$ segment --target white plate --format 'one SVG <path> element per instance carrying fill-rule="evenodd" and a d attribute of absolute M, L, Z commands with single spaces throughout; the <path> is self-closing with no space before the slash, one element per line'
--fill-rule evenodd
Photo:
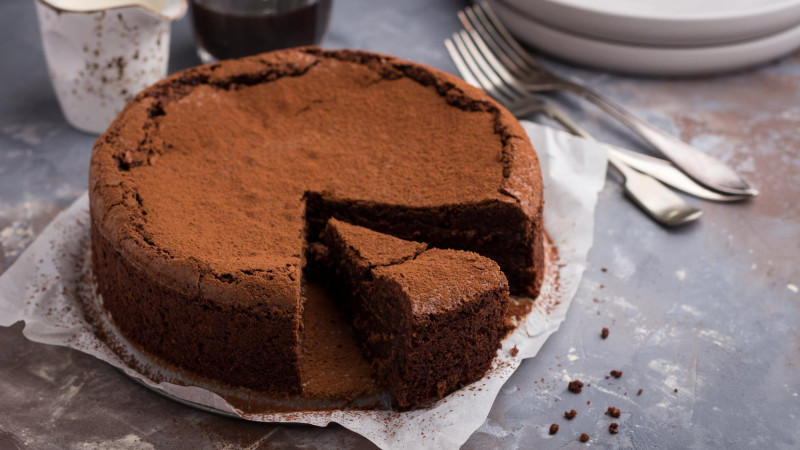
<path fill-rule="evenodd" d="M 495 0 L 490 0 L 491 7 L 514 35 L 524 42 L 545 52 L 575 63 L 620 72 L 643 75 L 670 76 L 691 76 L 731 71 L 770 61 L 800 48 L 800 25 L 764 38 L 733 44 L 707 47 L 675 48 L 628 45 L 574 35 L 546 26 Z"/>
<path fill-rule="evenodd" d="M 540 22 L 565 31 L 610 41 L 657 46 L 706 46 L 753 39 L 777 33 L 800 24 L 800 0 L 506 0 L 505 3 L 518 9 Z"/>

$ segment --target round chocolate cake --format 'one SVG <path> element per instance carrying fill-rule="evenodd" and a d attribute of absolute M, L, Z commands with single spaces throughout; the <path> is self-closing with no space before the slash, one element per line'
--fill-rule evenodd
<path fill-rule="evenodd" d="M 208 65 L 180 72 L 139 93 L 97 141 L 90 161 L 90 193 L 93 267 L 104 308 L 123 335 L 145 351 L 202 377 L 275 394 L 327 395 L 319 374 L 356 366 L 337 356 L 335 366 L 310 368 L 327 358 L 318 353 L 320 312 L 310 309 L 308 284 L 313 280 L 333 292 L 334 310 L 341 310 L 348 327 L 356 319 L 354 337 L 366 360 L 363 372 L 378 375 L 388 356 L 398 363 L 391 387 L 381 376 L 376 383 L 391 392 L 396 406 L 406 408 L 440 397 L 460 385 L 477 379 L 487 370 L 506 328 L 502 318 L 509 292 L 536 297 L 543 273 L 542 186 L 537 158 L 524 131 L 513 116 L 480 91 L 453 77 L 425 66 L 374 53 L 300 48 Z M 386 236 L 385 246 L 416 250 L 397 261 L 353 259 L 354 244 L 339 248 L 349 234 Z M 401 334 L 429 335 L 427 350 L 400 345 Z M 336 281 L 346 267 L 359 267 L 357 280 Z M 453 361 L 431 357 L 447 346 Z M 438 270 L 442 286 L 431 286 L 430 275 Z M 385 338 L 379 346 L 369 340 L 380 334 Z M 389 326 L 379 334 L 369 332 L 372 327 Z M 443 335 L 436 327 L 454 331 Z"/>

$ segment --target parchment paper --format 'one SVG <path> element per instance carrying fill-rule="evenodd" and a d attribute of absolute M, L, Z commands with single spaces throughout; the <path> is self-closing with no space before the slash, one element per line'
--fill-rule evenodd
<path fill-rule="evenodd" d="M 407 412 L 340 410 L 301 413 L 249 414 L 238 411 L 219 396 L 204 389 L 167 383 L 156 383 L 129 367 L 95 334 L 83 316 L 80 297 L 95 295 L 88 276 L 89 226 L 88 197 L 85 193 L 56 218 L 0 278 L 0 326 L 9 326 L 19 321 L 25 321 L 24 335 L 32 341 L 69 347 L 92 355 L 122 370 L 128 375 L 172 396 L 256 421 L 305 423 L 320 426 L 336 422 L 367 438 L 382 448 L 458 448 L 484 422 L 499 391 L 523 359 L 534 357 L 547 339 L 563 322 L 582 275 L 593 237 L 594 211 L 598 193 L 605 181 L 607 154 L 602 146 L 541 125 L 522 122 L 540 158 L 545 190 L 545 226 L 558 252 L 549 251 L 555 259 L 549 266 L 541 296 L 528 316 L 504 342 L 489 373 L 481 380 L 457 391 L 427 409 Z M 515 357 L 511 351 L 515 346 L 517 350 Z"/>

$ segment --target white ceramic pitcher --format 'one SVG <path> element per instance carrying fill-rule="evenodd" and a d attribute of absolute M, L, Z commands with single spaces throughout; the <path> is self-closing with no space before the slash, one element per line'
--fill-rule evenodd
<path fill-rule="evenodd" d="M 36 0 L 42 42 L 51 80 L 62 110 L 68 122 L 76 128 L 89 133 L 102 133 L 128 101 L 140 90 L 164 77 L 167 72 L 171 23 L 184 15 L 187 8 L 187 0 Z"/>

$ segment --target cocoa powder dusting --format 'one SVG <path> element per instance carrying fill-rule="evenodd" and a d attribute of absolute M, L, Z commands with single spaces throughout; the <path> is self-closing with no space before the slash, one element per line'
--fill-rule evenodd
<path fill-rule="evenodd" d="M 90 167 L 90 197 L 94 251 L 105 307 L 113 314 L 121 331 L 176 364 L 210 377 L 260 389 L 296 394 L 301 390 L 302 338 L 316 339 L 302 323 L 305 251 L 311 225 L 307 213 L 331 214 L 308 208 L 314 195 L 335 210 L 365 205 L 412 217 L 420 211 L 433 220 L 452 222 L 452 206 L 474 228 L 468 213 L 490 203 L 525 218 L 533 233 L 540 233 L 541 182 L 534 152 L 517 120 L 482 93 L 451 76 L 413 63 L 364 52 L 308 48 L 283 51 L 190 69 L 171 76 L 137 95 L 95 144 Z M 518 291 L 539 289 L 532 274 L 541 274 L 541 263 L 510 256 L 503 269 Z M 220 346 L 215 355 L 235 364 L 220 363 L 202 352 Z M 326 364 L 345 366 L 346 358 L 332 357 Z M 508 248 L 528 248 L 515 241 Z"/>

